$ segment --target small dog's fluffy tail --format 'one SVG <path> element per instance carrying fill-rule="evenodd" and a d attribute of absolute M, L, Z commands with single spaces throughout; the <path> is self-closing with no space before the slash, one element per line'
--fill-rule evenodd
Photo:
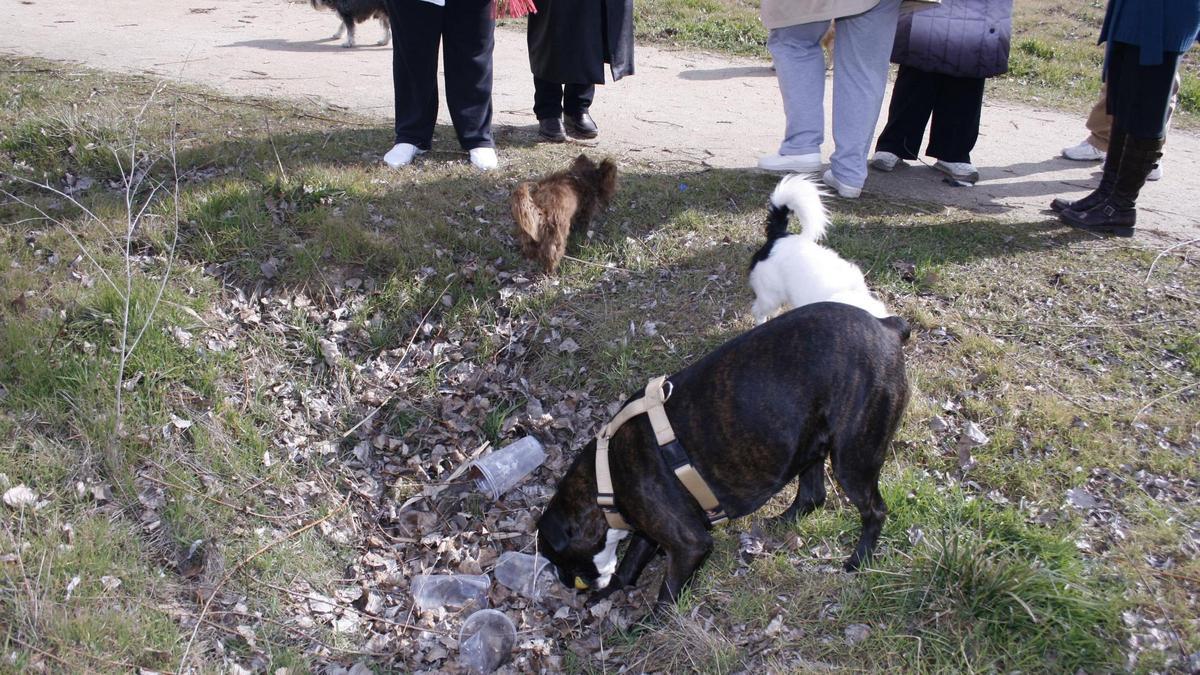
<path fill-rule="evenodd" d="M 821 193 L 816 182 L 806 175 L 794 174 L 783 178 L 775 189 L 771 196 L 766 231 L 768 243 L 787 235 L 788 217 L 789 213 L 795 213 L 802 226 L 802 231 L 798 235 L 803 241 L 818 242 L 823 238 L 829 222 L 828 214 L 821 200 Z"/>
<path fill-rule="evenodd" d="M 513 217 L 521 231 L 525 233 L 531 241 L 536 242 L 540 241 L 542 237 L 541 228 L 543 217 L 533 198 L 533 191 L 537 189 L 537 185 L 532 182 L 523 182 L 517 186 L 510 199 L 510 206 Z"/>

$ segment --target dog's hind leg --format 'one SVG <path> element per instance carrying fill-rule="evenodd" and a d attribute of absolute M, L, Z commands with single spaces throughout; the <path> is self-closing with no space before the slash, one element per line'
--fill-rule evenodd
<path fill-rule="evenodd" d="M 594 594 L 591 599 L 600 600 L 607 597 L 616 591 L 624 587 L 635 585 L 645 567 L 659 550 L 658 545 L 643 535 L 634 531 L 617 570 L 608 586 Z"/>
<path fill-rule="evenodd" d="M 860 537 L 854 551 L 844 565 L 846 571 L 856 571 L 872 554 L 876 546 L 887 512 L 886 505 L 878 489 L 878 479 L 880 464 L 871 463 L 875 465 L 868 467 L 834 465 L 834 475 L 849 499 L 859 511 L 861 520 L 861 530 Z"/>
<path fill-rule="evenodd" d="M 826 500 L 826 495 L 824 467 L 824 455 L 820 459 L 814 462 L 799 474 L 797 481 L 798 485 L 794 501 L 786 510 L 771 520 L 772 523 L 789 524 L 807 515 L 824 504 Z"/>
<path fill-rule="evenodd" d="M 711 552 L 713 545 L 713 538 L 704 528 L 687 537 L 690 541 L 681 541 L 673 548 L 666 548 L 666 569 L 657 600 L 658 605 L 671 605 L 677 601 L 684 587 L 690 582 L 696 571 L 700 568 Z M 676 536 L 685 537 L 685 533 L 677 531 Z"/>

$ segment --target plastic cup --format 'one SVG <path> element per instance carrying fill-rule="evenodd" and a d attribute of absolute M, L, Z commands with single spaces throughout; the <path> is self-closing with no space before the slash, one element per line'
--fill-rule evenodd
<path fill-rule="evenodd" d="M 476 461 L 472 468 L 478 489 L 495 500 L 512 488 L 544 462 L 546 455 L 540 442 L 532 436 L 527 436 Z"/>
<path fill-rule="evenodd" d="M 488 606 L 488 591 L 490 587 L 490 578 L 486 575 L 449 575 L 433 574 L 414 576 L 411 583 L 411 591 L 416 607 L 425 610 L 444 608 L 461 609 L 470 606 L 483 608 Z"/>
<path fill-rule="evenodd" d="M 552 565 L 549 560 L 541 556 L 512 551 L 508 551 L 500 555 L 494 570 L 496 580 L 504 586 L 528 598 L 537 599 L 554 585 L 555 579 Z"/>
<path fill-rule="evenodd" d="M 508 661 L 516 642 L 516 630 L 511 620 L 502 612 L 490 608 L 474 612 L 464 623 L 459 638 L 460 662 L 469 672 L 483 674 L 490 673 Z"/>

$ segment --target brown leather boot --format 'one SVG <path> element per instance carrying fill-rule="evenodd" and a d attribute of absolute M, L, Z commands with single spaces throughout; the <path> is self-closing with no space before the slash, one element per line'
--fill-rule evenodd
<path fill-rule="evenodd" d="M 1078 211 L 1085 211 L 1099 204 L 1112 190 L 1124 152 L 1127 136 L 1126 132 L 1113 130 L 1110 139 L 1109 148 L 1103 167 L 1103 172 L 1099 185 L 1093 192 L 1078 200 L 1072 201 L 1062 198 L 1055 198 L 1050 205 L 1051 210 L 1056 213 L 1060 213 L 1068 208 Z"/>
<path fill-rule="evenodd" d="M 1098 233 L 1132 238 L 1136 222 L 1136 200 L 1150 172 L 1162 156 L 1163 139 L 1140 139 L 1131 136 L 1127 138 L 1115 183 L 1110 194 L 1097 205 L 1082 211 L 1069 208 L 1060 213 L 1060 218 L 1070 226 Z"/>

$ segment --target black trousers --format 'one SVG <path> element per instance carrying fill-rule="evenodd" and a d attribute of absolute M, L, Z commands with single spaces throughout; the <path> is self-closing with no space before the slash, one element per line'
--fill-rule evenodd
<path fill-rule="evenodd" d="M 533 110 L 537 119 L 556 118 L 565 113 L 573 116 L 577 116 L 588 111 L 594 99 L 596 89 L 594 84 L 560 84 L 534 76 L 535 93 Z"/>
<path fill-rule="evenodd" d="M 1161 64 L 1148 66 L 1139 64 L 1140 47 L 1116 41 L 1110 45 L 1106 66 L 1107 94 L 1107 110 L 1113 118 L 1112 129 L 1140 139 L 1163 139 L 1169 114 L 1173 82 L 1180 57 L 1179 53 L 1163 52 Z"/>
<path fill-rule="evenodd" d="M 494 31 L 495 23 L 492 17 L 492 0 L 450 0 L 444 7 L 420 0 L 386 0 L 393 33 L 393 79 L 395 102 L 395 143 L 410 143 L 424 150 L 430 149 L 438 112 L 438 88 L 437 81 L 438 47 L 441 42 L 445 74 L 446 102 L 461 147 L 466 150 L 482 147 L 494 147 L 491 125 L 493 111 L 492 100 Z"/>
<path fill-rule="evenodd" d="M 916 160 L 926 126 L 930 125 L 930 138 L 925 154 L 947 162 L 970 162 L 970 154 L 978 138 L 985 79 L 953 76 L 929 72 L 902 65 L 899 69 L 889 106 L 887 123 L 876 144 L 876 150 L 893 153 L 902 159 Z"/>

